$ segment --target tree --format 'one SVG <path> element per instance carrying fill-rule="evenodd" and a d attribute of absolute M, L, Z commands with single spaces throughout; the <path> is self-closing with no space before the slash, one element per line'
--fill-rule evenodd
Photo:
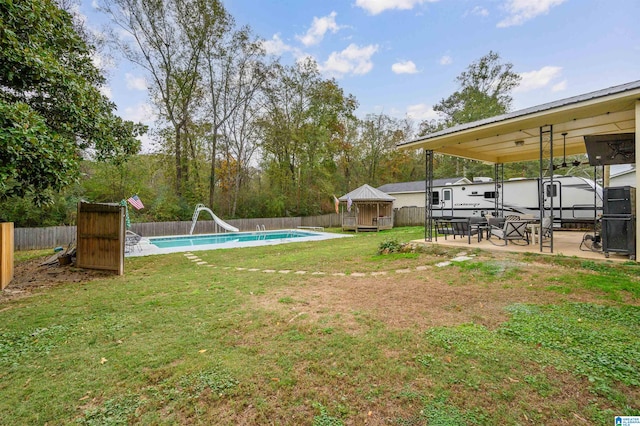
<path fill-rule="evenodd" d="M 521 77 L 512 71 L 513 65 L 510 63 L 502 64 L 498 53 L 491 51 L 489 53 L 470 65 L 467 70 L 461 73 L 456 79 L 460 85 L 460 89 L 434 106 L 434 110 L 444 114 L 445 127 L 471 122 L 505 113 L 510 110 L 512 99 L 510 92 L 519 84 Z"/>
<path fill-rule="evenodd" d="M 113 40 L 122 50 L 126 58 L 147 70 L 151 78 L 151 97 L 159 108 L 161 117 L 169 122 L 174 130 L 173 147 L 175 159 L 176 191 L 180 197 L 184 188 L 184 180 L 188 179 L 188 156 L 189 125 L 194 122 L 197 108 L 196 101 L 202 99 L 203 95 L 201 69 L 204 52 L 212 46 L 212 40 L 218 39 L 228 30 L 229 16 L 219 0 L 111 0 L 103 2 L 102 7 L 110 16 L 113 21 L 131 37 L 112 36 Z"/>
<path fill-rule="evenodd" d="M 519 84 L 521 77 L 516 73 L 512 71 L 513 67 L 511 63 L 501 63 L 499 53 L 491 52 L 471 64 L 456 79 L 460 86 L 458 90 L 451 95 L 434 106 L 434 110 L 439 112 L 443 115 L 443 119 L 439 121 L 426 121 L 421 123 L 419 134 L 423 135 L 435 132 L 446 128 L 503 114 L 510 110 L 512 101 L 511 92 Z M 476 161 L 446 156 L 438 156 L 435 176 L 439 177 L 464 176 L 468 177 L 484 175 L 492 173 L 489 166 Z"/>
<path fill-rule="evenodd" d="M 122 161 L 139 150 L 139 142 L 134 138 L 145 131 L 144 126 L 124 121 L 114 114 L 115 105 L 98 91 L 105 80 L 91 60 L 92 49 L 75 30 L 70 15 L 48 0 L 39 0 L 15 2 L 0 0 L 0 125 L 0 198 L 17 197 L 33 194 L 35 203 L 47 202 L 54 191 L 58 191 L 76 180 L 79 175 L 79 163 L 83 155 L 91 155 L 98 160 Z"/>
<path fill-rule="evenodd" d="M 272 187 L 277 190 L 277 196 L 281 197 L 282 213 L 316 213 L 320 211 L 319 194 L 329 195 L 335 187 L 331 177 L 336 170 L 335 157 L 345 129 L 343 125 L 344 119 L 350 118 L 357 105 L 353 97 L 344 93 L 334 80 L 323 80 L 320 76 L 316 63 L 310 59 L 293 67 L 278 66 L 265 92 L 266 105 L 260 121 L 262 144 L 263 162 Z"/>

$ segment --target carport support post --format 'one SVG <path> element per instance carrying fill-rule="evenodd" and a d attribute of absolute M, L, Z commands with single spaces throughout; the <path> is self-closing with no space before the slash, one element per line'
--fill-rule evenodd
<path fill-rule="evenodd" d="M 425 150 L 425 241 L 432 242 L 433 230 L 432 204 L 433 178 L 433 150 Z"/>
<path fill-rule="evenodd" d="M 635 150 L 636 184 L 636 188 L 640 188 L 640 173 L 637 171 L 640 170 L 640 155 L 637 154 L 640 152 L 640 100 L 636 100 L 635 107 Z M 636 207 L 635 212 L 636 210 L 635 218 L 633 218 L 635 223 L 636 241 L 636 251 L 640 244 L 640 227 L 637 223 L 638 212 L 640 212 L 640 199 L 637 195 L 635 198 Z M 638 257 L 636 254 L 636 261 L 638 261 Z"/>
<path fill-rule="evenodd" d="M 547 125 L 539 127 L 539 139 L 540 143 L 539 150 L 539 154 L 540 158 L 539 163 L 539 197 L 540 219 L 541 224 L 544 216 L 545 208 L 544 202 L 545 198 L 544 171 L 544 148 L 545 136 L 548 136 L 549 150 L 549 163 L 548 168 L 549 172 L 550 204 L 550 210 L 551 226 L 549 230 L 550 252 L 553 253 L 553 243 L 554 199 L 553 195 L 554 185 L 553 175 L 554 171 L 553 162 L 553 125 Z M 539 242 L 539 248 L 540 252 L 543 252 L 543 240 L 540 235 Z"/>

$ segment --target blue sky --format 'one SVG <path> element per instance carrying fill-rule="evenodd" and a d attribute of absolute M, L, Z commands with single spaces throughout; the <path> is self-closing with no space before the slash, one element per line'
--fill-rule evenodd
<path fill-rule="evenodd" d="M 515 110 L 640 79 L 640 0 L 313 0 L 222 0 L 239 25 L 249 25 L 257 35 L 264 39 L 267 50 L 288 65 L 309 55 L 317 61 L 325 78 L 335 78 L 346 93 L 353 94 L 359 101 L 358 116 L 383 112 L 400 118 L 408 115 L 417 122 L 429 118 L 437 118 L 431 107 L 458 89 L 455 79 L 467 66 L 492 50 L 498 52 L 504 62 L 510 62 L 523 78 L 521 85 L 513 94 Z M 118 106 L 118 111 L 124 118 L 149 122 L 154 118 L 148 103 L 143 71 L 121 60 L 111 66 L 105 91 Z M 90 0 L 84 0 L 80 8 L 89 26 L 98 29 L 106 19 L 93 9 Z M 146 151 L 152 148 L 145 142 Z"/>

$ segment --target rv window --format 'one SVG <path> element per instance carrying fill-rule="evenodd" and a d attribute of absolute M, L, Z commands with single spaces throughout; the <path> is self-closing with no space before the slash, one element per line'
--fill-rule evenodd
<path fill-rule="evenodd" d="M 447 191 L 443 191 L 443 198 L 446 202 L 447 201 L 451 200 L 451 191 L 449 190 L 445 190 Z"/>
<path fill-rule="evenodd" d="M 493 199 L 496 198 L 496 194 L 495 191 L 486 191 L 488 192 L 484 192 L 484 198 L 489 198 Z"/>
<path fill-rule="evenodd" d="M 439 198 L 439 192 L 435 191 L 433 191 L 432 194 L 432 205 L 437 205 L 440 203 Z"/>
<path fill-rule="evenodd" d="M 553 186 L 549 185 L 547 185 L 546 190 L 546 196 L 549 197 L 556 197 L 557 195 L 557 185 L 554 184 Z M 553 190 L 553 194 L 551 196 L 551 190 Z"/>

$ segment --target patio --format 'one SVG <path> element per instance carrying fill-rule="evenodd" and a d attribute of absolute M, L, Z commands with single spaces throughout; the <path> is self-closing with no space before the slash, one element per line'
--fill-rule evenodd
<path fill-rule="evenodd" d="M 583 245 L 581 250 L 581 243 L 586 234 L 593 235 L 593 231 L 579 231 L 555 230 L 553 234 L 554 236 L 554 249 L 552 254 L 547 246 L 541 253 L 539 244 L 530 244 L 526 245 L 509 243 L 508 245 L 499 245 L 503 242 L 494 237 L 493 241 L 497 243 L 497 245 L 484 238 L 479 242 L 477 236 L 473 236 L 470 244 L 466 237 L 457 236 L 455 239 L 451 236 L 447 236 L 446 241 L 444 236 L 438 236 L 437 241 L 434 239 L 430 242 L 422 239 L 411 241 L 415 243 L 438 245 L 445 247 L 456 247 L 463 248 L 468 250 L 479 249 L 490 251 L 497 251 L 519 253 L 528 253 L 544 255 L 552 255 L 575 257 L 582 259 L 597 260 L 608 260 L 618 262 L 625 262 L 630 260 L 629 256 L 610 253 L 610 257 L 607 259 L 602 251 L 592 251 Z"/>

